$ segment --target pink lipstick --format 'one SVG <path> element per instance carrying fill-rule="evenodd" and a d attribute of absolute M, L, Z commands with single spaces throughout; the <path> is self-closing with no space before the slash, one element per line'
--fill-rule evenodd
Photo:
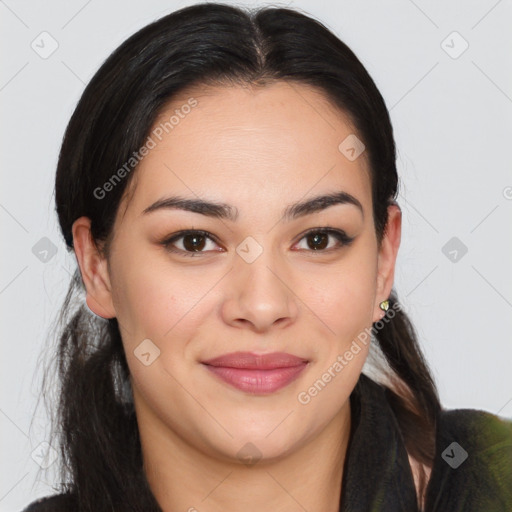
<path fill-rule="evenodd" d="M 235 352 L 201 362 L 209 370 L 225 382 L 240 390 L 254 394 L 268 394 L 283 388 L 297 378 L 306 367 L 309 361 L 305 359 L 287 353 L 279 352 L 260 355 L 248 352 Z"/>

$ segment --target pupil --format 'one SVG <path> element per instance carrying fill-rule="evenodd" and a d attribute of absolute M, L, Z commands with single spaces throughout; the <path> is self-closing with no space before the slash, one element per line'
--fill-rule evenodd
<path fill-rule="evenodd" d="M 186 235 L 183 240 L 183 244 L 186 250 L 195 251 L 199 251 L 204 248 L 205 243 L 204 242 L 204 237 L 201 235 Z M 198 239 L 203 239 L 203 243 L 198 243 Z M 193 241 L 191 243 L 187 243 L 188 239 L 189 240 Z"/>
<path fill-rule="evenodd" d="M 327 242 L 328 236 L 324 233 L 317 233 L 312 236 L 312 238 L 314 246 L 309 246 L 314 250 L 322 249 L 326 247 L 328 245 Z M 321 244 L 319 245 L 314 245 L 316 244 Z"/>

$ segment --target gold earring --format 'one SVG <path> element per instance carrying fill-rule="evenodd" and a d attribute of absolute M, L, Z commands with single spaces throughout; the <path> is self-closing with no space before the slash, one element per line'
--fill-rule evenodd
<path fill-rule="evenodd" d="M 389 308 L 389 300 L 383 300 L 379 305 L 380 309 L 386 312 Z"/>

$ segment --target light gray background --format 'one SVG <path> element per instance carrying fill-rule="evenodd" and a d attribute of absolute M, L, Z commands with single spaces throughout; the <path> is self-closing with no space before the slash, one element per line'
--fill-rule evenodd
<path fill-rule="evenodd" d="M 298 7 L 322 21 L 355 51 L 378 85 L 390 110 L 398 149 L 398 166 L 402 181 L 400 200 L 403 212 L 403 233 L 395 284 L 401 300 L 414 322 L 427 357 L 436 377 L 444 406 L 479 408 L 512 418 L 512 227 L 512 177 L 510 155 L 512 129 L 511 2 L 507 1 L 345 1 L 338 2 L 305 0 L 273 5 Z M 103 61 L 128 36 L 155 19 L 193 2 L 148 0 L 138 2 L 83 0 L 37 2 L 0 0 L 2 59 L 0 86 L 2 160 L 0 206 L 3 246 L 0 280 L 1 334 L 2 338 L 0 414 L 1 445 L 0 511 L 19 511 L 34 498 L 52 493 L 52 469 L 38 474 L 37 458 L 48 429 L 42 409 L 30 427 L 40 383 L 38 359 L 50 326 L 60 306 L 75 263 L 74 256 L 68 255 L 58 230 L 53 201 L 53 180 L 62 134 L 82 90 Z M 43 263 L 31 249 L 45 236 L 57 246 L 57 254 Z M 44 60 L 30 44 L 49 49 L 51 41 L 40 33 L 46 31 L 59 43 L 56 51 Z M 469 250 L 446 256 L 441 249 L 454 236 Z M 241 5 L 262 5 L 255 2 L 237 2 Z M 465 40 L 469 46 L 461 55 Z"/>

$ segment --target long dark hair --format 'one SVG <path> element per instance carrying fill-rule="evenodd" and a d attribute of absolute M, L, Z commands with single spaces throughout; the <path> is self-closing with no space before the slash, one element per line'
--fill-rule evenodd
<path fill-rule="evenodd" d="M 398 185 L 394 137 L 387 108 L 374 82 L 353 52 L 321 23 L 295 10 L 269 7 L 257 10 L 247 10 L 222 4 L 204 3 L 181 9 L 146 26 L 123 43 L 104 63 L 86 87 L 66 130 L 59 158 L 55 186 L 56 208 L 61 229 L 69 251 L 73 250 L 72 223 L 81 216 L 90 217 L 92 237 L 101 251 L 108 255 L 113 223 L 123 193 L 137 171 L 136 167 L 110 188 L 107 200 L 99 198 L 98 190 L 143 146 L 157 117 L 168 101 L 191 86 L 244 84 L 263 85 L 279 80 L 316 87 L 337 107 L 347 114 L 365 145 L 370 164 L 374 221 L 377 240 L 381 243 L 387 224 L 387 206 L 396 200 Z M 60 492 L 70 492 L 70 509 L 87 512 L 160 510 L 145 478 L 139 436 L 129 380 L 129 372 L 116 319 L 105 320 L 92 314 L 83 301 L 84 287 L 78 267 L 74 275 L 60 315 L 61 332 L 55 358 L 59 385 L 59 403 L 54 412 L 52 434 L 61 453 L 60 474 L 62 485 Z M 401 429 L 408 453 L 426 467 L 433 465 L 435 428 L 440 406 L 434 382 L 417 342 L 415 331 L 404 311 L 399 308 L 393 318 L 374 334 L 382 356 L 383 370 L 389 378 L 386 392 Z M 394 289 L 390 298 L 391 305 L 399 303 Z"/>

